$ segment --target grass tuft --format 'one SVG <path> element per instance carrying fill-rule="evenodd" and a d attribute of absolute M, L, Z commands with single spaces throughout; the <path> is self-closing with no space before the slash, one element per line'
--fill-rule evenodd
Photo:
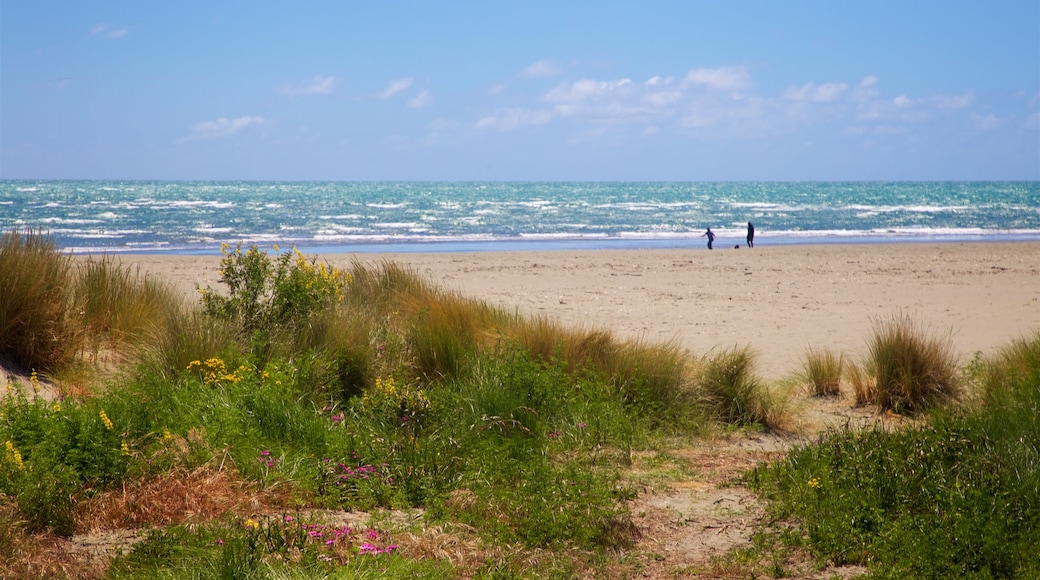
<path fill-rule="evenodd" d="M 923 328 L 903 313 L 888 320 L 876 320 L 872 336 L 868 341 L 867 369 L 874 379 L 875 391 L 875 403 L 880 409 L 916 414 L 957 397 L 959 389 L 959 373 L 949 336 L 938 338 L 929 336 Z"/>
<path fill-rule="evenodd" d="M 758 424 L 769 428 L 781 428 L 789 418 L 783 402 L 772 393 L 754 372 L 754 353 L 748 346 L 719 351 L 709 355 L 703 360 L 697 373 L 696 384 L 701 398 L 709 412 L 719 420 L 740 425 Z"/>
<path fill-rule="evenodd" d="M 845 366 L 844 354 L 837 354 L 829 350 L 817 351 L 810 348 L 806 353 L 803 363 L 803 379 L 809 384 L 811 394 L 815 396 L 838 396 L 841 392 L 841 379 Z"/>

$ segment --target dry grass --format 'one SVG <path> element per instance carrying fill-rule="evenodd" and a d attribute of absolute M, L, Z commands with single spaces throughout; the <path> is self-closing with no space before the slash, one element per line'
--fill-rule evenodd
<path fill-rule="evenodd" d="M 152 336 L 163 327 L 168 319 L 175 314 L 174 307 L 178 304 L 174 294 L 167 285 L 152 277 L 144 276 L 137 270 L 114 261 L 106 255 L 98 259 L 92 259 L 80 262 L 76 278 L 75 297 L 76 308 L 83 318 L 83 325 L 95 341 L 117 346 Z"/>
<path fill-rule="evenodd" d="M 819 351 L 810 348 L 806 353 L 803 363 L 803 378 L 809 384 L 811 394 L 815 396 L 838 396 L 841 392 L 841 379 L 845 366 L 844 354 L 837 354 L 827 349 Z"/>
<path fill-rule="evenodd" d="M 877 399 L 877 390 L 873 379 L 865 372 L 861 366 L 854 363 L 848 363 L 845 368 L 847 378 L 853 389 L 856 405 L 861 406 L 874 404 Z"/>
<path fill-rule="evenodd" d="M 907 413 L 914 414 L 957 397 L 959 390 L 959 371 L 952 347 L 952 341 L 949 335 L 941 338 L 929 336 L 926 330 L 904 313 L 887 320 L 876 320 L 872 337 L 868 341 L 868 357 L 866 365 L 874 380 L 876 391 L 876 404 L 883 410 L 891 409 Z"/>
<path fill-rule="evenodd" d="M 267 490 L 261 494 L 256 484 L 242 479 L 233 468 L 218 469 L 212 466 L 203 466 L 193 470 L 177 467 L 156 477 L 124 483 L 122 489 L 106 491 L 76 505 L 77 533 L 84 533 L 129 528 L 137 528 L 210 521 L 229 515 L 247 515 L 263 513 L 282 505 L 277 495 Z"/>
<path fill-rule="evenodd" d="M 58 253 L 52 240 L 39 232 L 29 230 L 24 233 L 10 232 L 0 237 L 0 353 L 8 354 L 19 366 L 45 371 L 59 370 L 73 359 L 79 351 L 83 336 L 80 324 L 70 316 L 69 308 L 72 283 L 71 260 L 66 256 Z"/>

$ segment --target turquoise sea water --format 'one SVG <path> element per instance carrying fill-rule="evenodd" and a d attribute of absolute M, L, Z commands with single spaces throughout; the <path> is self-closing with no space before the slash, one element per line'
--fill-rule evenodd
<path fill-rule="evenodd" d="M 1009 182 L 607 183 L 483 183 L 475 182 L 395 183 L 29 181 L 0 181 L 0 230 L 35 228 L 48 231 L 62 248 L 77 252 L 155 252 L 201 254 L 218 252 L 221 243 L 296 246 L 305 251 L 467 251 L 577 248 L 704 247 L 703 231 L 709 226 L 717 233 L 717 247 L 743 242 L 748 220 L 756 225 L 756 245 L 775 244 L 916 241 L 1040 240 L 1040 182 Z"/>

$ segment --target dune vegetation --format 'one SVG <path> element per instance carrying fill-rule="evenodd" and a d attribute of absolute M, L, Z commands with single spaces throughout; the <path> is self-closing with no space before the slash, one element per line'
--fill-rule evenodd
<path fill-rule="evenodd" d="M 220 288 L 199 288 L 198 301 L 186 301 L 155 280 L 107 258 L 72 261 L 39 232 L 5 234 L 0 249 L 0 356 L 28 382 L 6 384 L 0 411 L 0 577 L 111 578 L 511 577 L 626 577 L 639 569 L 625 554 L 640 536 L 627 505 L 640 491 L 625 474 L 638 452 L 733 429 L 780 430 L 791 424 L 791 409 L 777 389 L 756 377 L 751 347 L 694 356 L 673 345 L 620 340 L 605 330 L 565 328 L 549 319 L 525 317 L 431 285 L 396 262 L 340 270 L 295 251 L 224 248 Z M 973 366 L 971 376 L 950 375 L 950 355 L 924 338 L 924 354 L 902 355 L 900 349 L 918 349 L 921 330 L 904 320 L 910 340 L 884 325 L 863 365 L 838 365 L 864 392 L 862 402 L 903 412 L 930 413 L 926 429 L 834 433 L 746 476 L 771 504 L 773 517 L 801 522 L 792 533 L 761 532 L 756 555 L 738 574 L 762 575 L 760 563 L 780 561 L 791 550 L 808 550 L 824 563 L 862 563 L 881 577 L 968 571 L 980 577 L 1010 577 L 1039 570 L 1027 556 L 1040 527 L 1037 393 L 1040 389 L 1040 336 Z M 49 538 L 122 530 L 148 530 L 145 538 L 106 559 L 78 558 L 50 549 Z M 977 385 L 986 395 L 955 405 L 962 381 Z M 839 389 L 830 368 L 826 393 Z M 43 396 L 49 384 L 60 396 Z"/>

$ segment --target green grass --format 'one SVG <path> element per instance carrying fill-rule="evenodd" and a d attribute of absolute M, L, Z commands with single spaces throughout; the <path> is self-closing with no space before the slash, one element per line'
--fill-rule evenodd
<path fill-rule="evenodd" d="M 1028 578 L 1040 574 L 1036 548 L 1040 543 L 1040 407 L 1040 333 L 1029 341 L 1018 344 L 993 359 L 990 376 L 1002 376 L 1001 385 L 982 407 L 952 408 L 936 411 L 927 426 L 903 431 L 834 432 L 819 443 L 796 450 L 780 463 L 753 471 L 748 480 L 773 502 L 773 517 L 780 519 L 792 517 L 800 521 L 803 538 L 820 559 L 836 564 L 850 563 L 868 565 L 873 578 L 935 577 Z"/>

